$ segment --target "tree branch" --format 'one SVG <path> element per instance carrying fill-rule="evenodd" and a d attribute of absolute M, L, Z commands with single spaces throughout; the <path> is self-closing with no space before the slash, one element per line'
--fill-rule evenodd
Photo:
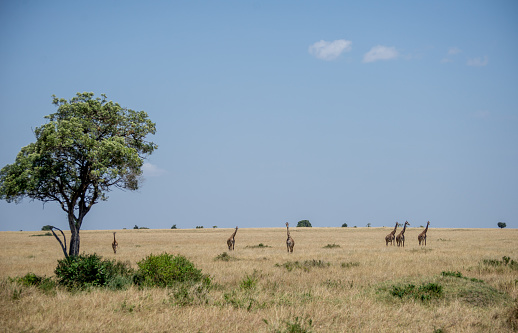
<path fill-rule="evenodd" d="M 56 227 L 52 226 L 51 227 L 51 231 L 59 243 L 61 247 L 66 258 L 68 258 L 68 255 L 66 249 L 66 238 L 62 230 Z M 64 246 L 63 243 L 56 234 L 53 229 L 56 229 L 60 231 L 64 238 Z"/>

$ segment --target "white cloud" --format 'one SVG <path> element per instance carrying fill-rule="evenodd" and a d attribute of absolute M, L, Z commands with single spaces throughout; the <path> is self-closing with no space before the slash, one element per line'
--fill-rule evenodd
<path fill-rule="evenodd" d="M 350 52 L 352 43 L 353 42 L 342 39 L 336 40 L 331 42 L 327 41 L 321 40 L 309 46 L 309 53 L 319 59 L 330 61 L 336 59 L 341 53 L 346 52 Z"/>
<path fill-rule="evenodd" d="M 458 54 L 462 52 L 462 50 L 456 47 L 450 47 L 448 51 L 449 56 L 450 55 L 453 55 Z"/>
<path fill-rule="evenodd" d="M 486 56 L 482 57 L 475 58 L 469 59 L 468 58 L 467 65 L 470 66 L 479 67 L 486 66 L 488 63 L 488 57 Z"/>
<path fill-rule="evenodd" d="M 366 63 L 372 62 L 380 60 L 388 60 L 397 58 L 399 55 L 398 51 L 393 47 L 388 47 L 379 45 L 374 47 L 371 50 L 365 54 L 363 58 L 363 62 Z"/>
<path fill-rule="evenodd" d="M 142 169 L 145 176 L 153 177 L 157 177 L 162 175 L 166 173 L 166 170 L 162 169 L 161 169 L 155 165 L 146 162 L 146 163 L 143 164 Z"/>

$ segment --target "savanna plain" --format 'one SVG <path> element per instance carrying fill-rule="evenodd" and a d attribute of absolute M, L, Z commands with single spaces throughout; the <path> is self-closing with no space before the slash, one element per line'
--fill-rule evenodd
<path fill-rule="evenodd" d="M 226 242 L 234 229 L 115 230 L 119 246 L 116 255 L 112 251 L 113 231 L 81 231 L 81 252 L 100 255 L 105 259 L 122 261 L 137 269 L 137 263 L 151 254 L 167 253 L 184 256 L 205 274 L 210 276 L 211 284 L 209 288 L 145 287 L 132 284 L 122 289 L 94 287 L 73 292 L 58 285 L 49 290 L 22 284 L 18 278 L 30 273 L 54 279 L 54 271 L 63 254 L 56 239 L 42 231 L 0 232 L 0 331 L 7 332 L 429 332 L 508 332 L 518 329 L 518 229 L 434 229 L 431 224 L 427 234 L 427 246 L 419 246 L 417 237 L 424 227 L 409 227 L 405 232 L 405 247 L 386 245 L 385 237 L 393 228 L 289 228 L 296 245 L 292 254 L 286 252 L 286 228 L 239 228 L 235 238 L 235 251 L 229 251 Z"/>

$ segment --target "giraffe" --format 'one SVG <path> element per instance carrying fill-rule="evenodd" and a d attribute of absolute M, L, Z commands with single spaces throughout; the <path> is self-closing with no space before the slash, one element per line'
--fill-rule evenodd
<path fill-rule="evenodd" d="M 418 237 L 419 245 L 423 245 L 426 246 L 426 235 L 430 221 L 428 221 L 426 226 L 425 230 L 418 235 Z"/>
<path fill-rule="evenodd" d="M 237 232 L 238 228 L 237 225 L 234 232 L 231 236 L 227 241 L 227 245 L 229 250 L 234 250 L 235 240 L 235 236 Z"/>
<path fill-rule="evenodd" d="M 116 242 L 115 236 L 116 232 L 113 232 L 114 239 L 112 245 L 112 247 L 113 249 L 115 255 L 117 250 L 118 244 L 117 240 Z"/>
<path fill-rule="evenodd" d="M 395 245 L 393 241 L 395 240 L 395 235 L 398 224 L 398 222 L 397 221 L 394 230 L 385 237 L 387 247 L 389 242 L 393 245 Z"/>
<path fill-rule="evenodd" d="M 287 245 L 287 249 L 288 253 L 293 252 L 293 248 L 295 243 L 293 239 L 290 234 L 289 229 L 289 224 L 290 223 L 286 222 L 287 232 L 287 239 L 286 243 Z"/>
<path fill-rule="evenodd" d="M 396 238 L 397 247 L 402 246 L 404 247 L 404 243 L 405 239 L 404 235 L 406 228 L 407 225 L 409 225 L 411 224 L 407 221 L 405 221 L 404 227 L 402 231 L 400 232 Z"/>

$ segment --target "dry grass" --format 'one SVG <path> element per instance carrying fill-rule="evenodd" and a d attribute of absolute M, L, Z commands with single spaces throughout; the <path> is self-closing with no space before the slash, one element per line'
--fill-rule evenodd
<path fill-rule="evenodd" d="M 232 233 L 232 229 L 162 230 L 117 230 L 118 252 L 115 256 L 111 248 L 112 231 L 81 231 L 81 250 L 87 253 L 97 253 L 105 258 L 129 261 L 136 269 L 136 263 L 151 253 L 158 254 L 165 252 L 184 255 L 213 278 L 214 288 L 189 305 L 179 305 L 172 289 L 140 289 L 133 287 L 124 291 L 113 291 L 102 289 L 73 293 L 58 289 L 56 293 L 46 294 L 33 287 L 24 287 L 8 281 L 7 277 L 22 276 L 29 272 L 50 277 L 62 253 L 55 238 L 32 236 L 46 232 L 0 232 L 0 320 L 3 330 L 9 332 L 33 331 L 74 332 L 130 331 L 151 332 L 424 332 L 507 332 L 518 325 L 516 300 L 518 296 L 518 271 L 505 267 L 496 267 L 482 264 L 484 259 L 501 259 L 504 255 L 518 261 L 518 229 L 429 229 L 426 249 L 418 246 L 417 236 L 422 228 L 408 228 L 406 232 L 406 247 L 386 246 L 384 238 L 393 228 L 294 228 L 290 230 L 296 243 L 293 255 L 286 252 L 285 228 L 263 229 L 238 229 L 235 251 L 229 253 L 225 241 Z M 443 297 L 429 301 L 394 297 L 387 292 L 392 286 L 425 283 L 441 283 L 444 291 Z M 458 272 L 469 279 L 441 276 L 442 271 Z M 226 251 L 233 260 L 223 261 L 215 258 Z M 471 277 L 484 282 L 471 282 Z"/>

